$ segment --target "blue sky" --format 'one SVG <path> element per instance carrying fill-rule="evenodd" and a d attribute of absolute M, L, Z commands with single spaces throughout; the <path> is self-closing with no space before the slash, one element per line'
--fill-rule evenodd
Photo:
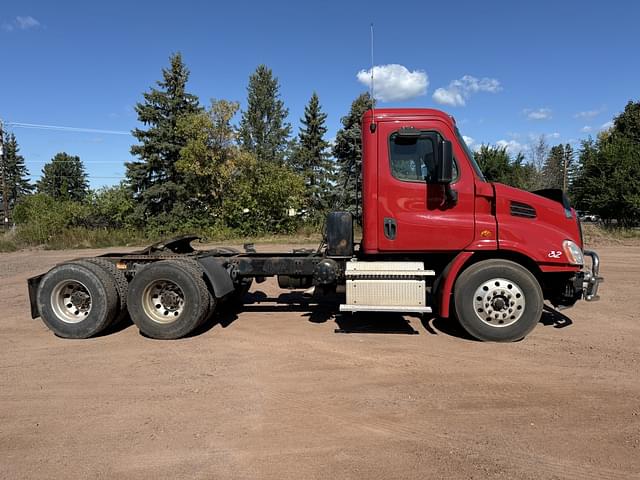
<path fill-rule="evenodd" d="M 328 117 L 329 137 L 333 137 L 352 100 L 365 89 L 367 75 L 357 74 L 370 68 L 369 25 L 375 23 L 375 81 L 383 106 L 436 107 L 455 115 L 463 134 L 478 143 L 502 143 L 513 150 L 526 149 L 532 135 L 546 134 L 549 143 L 574 142 L 594 134 L 623 109 L 628 99 L 640 100 L 639 2 L 539 1 L 525 3 L 479 1 L 435 2 L 299 2 L 111 1 L 107 2 L 3 0 L 0 12 L 0 116 L 4 121 L 128 132 L 138 124 L 132 107 L 158 78 L 171 53 L 179 50 L 191 71 L 189 87 L 206 104 L 211 97 L 245 101 L 248 76 L 260 62 L 269 65 L 280 80 L 282 97 L 290 111 L 289 120 L 297 133 L 299 119 L 313 90 L 317 91 Z M 17 137 L 31 173 L 37 177 L 44 163 L 60 150 L 80 156 L 86 165 L 93 187 L 116 183 L 122 178 L 133 137 L 101 132 L 84 133 L 9 126 Z"/>

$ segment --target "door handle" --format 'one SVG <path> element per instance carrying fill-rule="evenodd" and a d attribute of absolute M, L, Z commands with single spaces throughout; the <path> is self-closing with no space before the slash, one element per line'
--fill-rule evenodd
<path fill-rule="evenodd" d="M 391 240 L 395 240 L 397 233 L 397 227 L 396 220 L 392 218 L 385 217 L 383 222 L 384 230 L 385 237 Z"/>

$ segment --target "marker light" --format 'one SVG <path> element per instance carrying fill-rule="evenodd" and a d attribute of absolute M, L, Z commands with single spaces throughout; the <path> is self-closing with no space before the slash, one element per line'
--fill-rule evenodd
<path fill-rule="evenodd" d="M 567 259 L 570 264 L 584 266 L 584 257 L 582 251 L 576 243 L 570 240 L 565 240 L 563 243 L 563 249 Z"/>

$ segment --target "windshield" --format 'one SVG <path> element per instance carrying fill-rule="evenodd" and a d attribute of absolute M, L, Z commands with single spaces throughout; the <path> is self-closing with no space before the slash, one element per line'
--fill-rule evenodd
<path fill-rule="evenodd" d="M 463 136 L 460 133 L 457 127 L 455 127 L 455 131 L 457 138 L 459 142 L 463 148 L 471 163 L 479 179 L 486 182 L 486 179 L 483 174 L 480 168 L 475 159 L 473 152 L 469 148 L 464 140 Z"/>

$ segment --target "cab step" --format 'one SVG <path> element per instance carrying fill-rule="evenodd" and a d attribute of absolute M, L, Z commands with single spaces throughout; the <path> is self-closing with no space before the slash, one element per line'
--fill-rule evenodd
<path fill-rule="evenodd" d="M 340 304 L 339 310 L 343 312 L 384 312 L 407 313 L 431 313 L 432 311 L 431 307 L 425 306 L 420 307 L 418 306 L 392 306 L 370 305 Z"/>

